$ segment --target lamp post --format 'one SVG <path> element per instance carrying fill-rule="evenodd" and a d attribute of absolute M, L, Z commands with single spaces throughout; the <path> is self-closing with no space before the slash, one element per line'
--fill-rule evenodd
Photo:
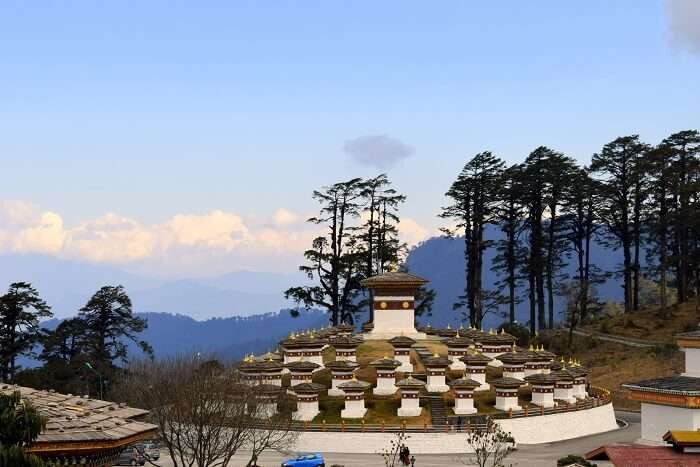
<path fill-rule="evenodd" d="M 99 395 L 101 401 L 103 398 L 103 382 L 102 375 L 98 372 L 95 369 L 89 362 L 86 362 L 85 365 L 88 369 L 97 375 L 99 383 Z"/>

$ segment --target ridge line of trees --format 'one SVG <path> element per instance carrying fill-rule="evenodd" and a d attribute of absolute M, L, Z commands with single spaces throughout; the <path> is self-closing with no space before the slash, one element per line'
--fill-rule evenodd
<path fill-rule="evenodd" d="M 446 193 L 449 203 L 438 215 L 452 221 L 453 227 L 442 229 L 449 236 L 461 235 L 464 240 L 465 281 L 464 293 L 454 305 L 473 326 L 480 327 L 487 313 L 501 313 L 511 324 L 515 323 L 515 307 L 521 300 L 516 293 L 516 288 L 526 285 L 529 310 L 529 332 L 534 335 L 538 330 L 555 327 L 557 317 L 554 296 L 565 295 L 567 300 L 565 319 L 572 329 L 600 308 L 595 287 L 613 273 L 623 278 L 624 313 L 631 313 L 640 309 L 640 285 L 646 277 L 660 282 L 660 314 L 669 315 L 669 288 L 675 287 L 677 304 L 700 296 L 700 133 L 693 129 L 672 134 L 655 146 L 641 142 L 638 135 L 618 137 L 593 155 L 590 166 L 580 167 L 573 158 L 544 146 L 536 147 L 522 163 L 506 167 L 504 162 L 490 152 L 480 152 L 469 160 Z M 603 272 L 591 261 L 590 250 L 596 241 L 621 252 L 621 266 L 615 271 Z M 484 250 L 494 247 L 497 252 L 491 269 L 500 277 L 495 290 L 485 290 L 482 284 Z M 505 236 L 494 243 L 482 236 L 486 224 L 498 226 Z M 562 271 L 573 258 L 576 273 L 569 278 Z M 641 256 L 646 252 L 644 267 Z"/>

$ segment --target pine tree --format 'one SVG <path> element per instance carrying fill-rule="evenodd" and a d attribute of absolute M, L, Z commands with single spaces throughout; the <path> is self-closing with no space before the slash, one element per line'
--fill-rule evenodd
<path fill-rule="evenodd" d="M 360 195 L 364 204 L 363 211 L 365 220 L 358 238 L 362 243 L 362 251 L 364 267 L 363 276 L 365 278 L 384 273 L 389 268 L 396 268 L 400 262 L 406 247 L 399 238 L 397 225 L 400 221 L 398 214 L 398 208 L 406 201 L 406 196 L 398 193 L 395 189 L 391 188 L 391 183 L 385 173 L 365 181 L 361 185 Z M 366 302 L 369 312 L 369 323 L 374 320 L 373 299 L 370 292 L 369 298 Z"/>
<path fill-rule="evenodd" d="M 463 231 L 465 246 L 465 293 L 455 305 L 455 309 L 466 307 L 471 325 L 480 327 L 485 313 L 484 306 L 485 294 L 482 283 L 483 253 L 491 244 L 484 236 L 485 226 L 494 222 L 504 163 L 489 151 L 475 155 L 465 166 L 446 194 L 453 202 L 444 208 L 439 216 L 456 221 L 456 229 L 443 229 L 449 236 Z"/>
<path fill-rule="evenodd" d="M 504 237 L 497 241 L 495 246 L 496 254 L 493 259 L 491 268 L 500 278 L 496 285 L 499 290 L 507 290 L 508 320 L 512 325 L 516 320 L 516 306 L 523 300 L 515 293 L 523 278 L 519 266 L 524 262 L 526 253 L 523 247 L 521 238 L 525 225 L 525 211 L 521 202 L 522 194 L 522 176 L 519 166 L 514 165 L 504 170 L 500 192 L 498 196 L 498 204 L 495 210 L 495 219 Z"/>
<path fill-rule="evenodd" d="M 601 218 L 613 246 L 622 247 L 623 265 L 622 271 L 624 294 L 624 308 L 626 312 L 631 312 L 638 303 L 639 281 L 639 254 L 641 239 L 641 213 L 644 200 L 642 184 L 644 179 L 643 166 L 643 158 L 649 147 L 639 141 L 638 134 L 618 138 L 604 146 L 600 153 L 594 154 L 591 165 L 591 171 L 600 177 L 602 199 Z"/>
<path fill-rule="evenodd" d="M 356 178 L 345 182 L 338 183 L 320 190 L 314 191 L 313 196 L 321 205 L 319 215 L 307 221 L 313 224 L 326 226 L 328 234 L 314 238 L 311 248 L 304 253 L 307 263 L 298 267 L 308 278 L 317 280 L 317 285 L 292 287 L 285 291 L 285 298 L 292 299 L 299 305 L 308 309 L 314 307 L 325 309 L 329 314 L 331 324 L 337 325 L 343 322 L 354 323 L 356 313 L 360 310 L 356 298 L 361 287 L 360 282 L 364 266 L 362 248 L 357 235 L 357 228 L 351 222 L 359 217 L 362 206 L 362 194 L 363 184 L 361 179 Z"/>
<path fill-rule="evenodd" d="M 133 315 L 131 300 L 126 293 L 123 286 L 104 286 L 97 291 L 80 310 L 78 317 L 84 330 L 85 343 L 95 364 L 105 371 L 111 370 L 116 362 L 128 362 L 128 355 L 126 341 L 130 340 L 138 345 L 146 354 L 152 354 L 152 350 L 148 343 L 138 339 L 137 335 L 147 329 L 147 320 Z"/>
<path fill-rule="evenodd" d="M 673 224 L 673 254 L 671 259 L 674 264 L 678 301 L 682 303 L 688 301 L 691 289 L 692 277 L 695 273 L 692 263 L 693 251 L 696 247 L 693 237 L 693 200 L 697 200 L 699 187 L 698 182 L 700 175 L 700 133 L 696 130 L 687 130 L 673 134 L 664 140 L 660 145 L 669 153 L 671 168 L 675 182 L 672 195 L 676 213 L 671 220 Z"/>
<path fill-rule="evenodd" d="M 16 363 L 18 356 L 31 356 L 33 347 L 39 340 L 41 336 L 41 331 L 39 323 L 40 319 L 52 317 L 52 313 L 50 308 L 31 284 L 24 282 L 17 282 L 11 284 L 6 294 L 0 297 L 0 366 L 1 376 L 4 381 L 12 381 L 18 368 Z"/>

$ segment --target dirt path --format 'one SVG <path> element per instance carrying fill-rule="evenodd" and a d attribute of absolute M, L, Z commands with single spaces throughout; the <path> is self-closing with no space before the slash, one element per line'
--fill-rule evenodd
<path fill-rule="evenodd" d="M 597 332 L 591 332 L 579 330 L 574 330 L 573 333 L 580 336 L 594 337 L 600 340 L 616 343 L 633 347 L 649 348 L 666 345 L 666 342 L 646 340 L 608 334 Z"/>

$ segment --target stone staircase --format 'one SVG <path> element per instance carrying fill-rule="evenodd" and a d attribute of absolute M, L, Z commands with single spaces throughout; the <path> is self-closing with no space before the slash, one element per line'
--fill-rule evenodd
<path fill-rule="evenodd" d="M 427 405 L 431 412 L 432 426 L 444 426 L 448 418 L 447 413 L 447 409 L 445 405 L 443 397 L 441 393 L 428 393 L 423 397 L 427 401 Z"/>

